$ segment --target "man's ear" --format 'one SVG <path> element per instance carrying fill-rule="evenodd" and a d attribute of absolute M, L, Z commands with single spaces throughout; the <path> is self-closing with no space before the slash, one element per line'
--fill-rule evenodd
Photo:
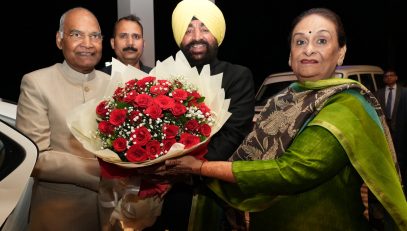
<path fill-rule="evenodd" d="M 110 38 L 110 44 L 113 50 L 114 50 L 114 38 Z"/>
<path fill-rule="evenodd" d="M 289 55 L 288 64 L 291 68 L 291 52 Z"/>
<path fill-rule="evenodd" d="M 56 44 L 59 49 L 62 50 L 62 42 L 63 32 L 58 31 L 56 34 Z"/>

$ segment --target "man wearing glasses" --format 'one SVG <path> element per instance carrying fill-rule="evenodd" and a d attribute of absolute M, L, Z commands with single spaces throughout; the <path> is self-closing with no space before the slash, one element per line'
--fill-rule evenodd
<path fill-rule="evenodd" d="M 102 72 L 94 69 L 102 57 L 102 34 L 97 18 L 89 10 L 82 8 L 72 8 L 61 16 L 59 29 L 56 34 L 56 45 L 63 52 L 64 62 L 25 74 L 21 83 L 17 112 L 16 124 L 17 128 L 34 141 L 38 147 L 40 153 L 32 175 L 35 180 L 31 203 L 29 230 L 33 231 L 40 230 L 74 230 L 79 231 L 100 230 L 98 211 L 97 191 L 99 182 L 99 164 L 93 154 L 85 150 L 82 146 L 71 134 L 66 124 L 66 115 L 74 108 L 92 99 L 105 90 L 109 76 Z"/>
<path fill-rule="evenodd" d="M 407 180 L 407 152 L 406 137 L 407 133 L 406 129 L 407 111 L 407 88 L 403 87 L 402 85 L 397 83 L 398 79 L 397 72 L 393 69 L 389 69 L 384 73 L 383 80 L 386 86 L 376 91 L 376 96 L 385 114 L 387 123 L 390 129 L 391 134 L 396 152 L 399 166 L 401 174 L 404 187 L 404 191 L 407 196 L 406 182 Z"/>
<path fill-rule="evenodd" d="M 394 139 L 394 134 L 397 129 L 395 125 L 396 125 L 397 116 L 397 112 L 400 99 L 400 94 L 403 88 L 401 84 L 397 84 L 398 77 L 394 69 L 388 69 L 383 76 L 383 82 L 385 83 L 385 87 L 377 90 L 376 96 L 381 106 L 386 117 L 387 122 Z"/>

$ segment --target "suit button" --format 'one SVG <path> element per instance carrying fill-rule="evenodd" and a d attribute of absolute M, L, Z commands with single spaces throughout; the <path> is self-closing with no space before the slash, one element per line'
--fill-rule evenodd
<path fill-rule="evenodd" d="M 84 89 L 85 92 L 87 92 L 91 89 L 87 86 L 85 86 Z"/>

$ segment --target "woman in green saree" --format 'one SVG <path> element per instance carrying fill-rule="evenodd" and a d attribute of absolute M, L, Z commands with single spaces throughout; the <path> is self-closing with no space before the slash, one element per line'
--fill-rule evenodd
<path fill-rule="evenodd" d="M 187 156 L 166 161 L 166 171 L 173 174 L 186 173 L 198 174 L 207 177 L 207 184 L 211 190 L 233 207 L 250 212 L 250 230 L 370 230 L 368 221 L 363 215 L 364 207 L 361 199 L 360 188 L 364 182 L 383 206 L 392 219 L 385 227 L 390 230 L 407 230 L 407 204 L 403 193 L 392 144 L 382 111 L 375 97 L 361 84 L 353 80 L 333 78 L 336 66 L 342 64 L 346 51 L 345 33 L 340 18 L 332 11 L 322 8 L 314 8 L 303 13 L 295 19 L 290 37 L 291 50 L 289 64 L 299 80 L 269 100 L 256 123 L 253 130 L 235 152 L 230 161 L 211 161 L 203 162 L 191 156 Z"/>

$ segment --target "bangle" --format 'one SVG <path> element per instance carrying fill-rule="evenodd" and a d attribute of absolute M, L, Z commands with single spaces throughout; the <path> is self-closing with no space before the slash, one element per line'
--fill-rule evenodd
<path fill-rule="evenodd" d="M 202 176 L 202 167 L 205 161 L 202 161 L 201 165 L 199 169 L 199 175 Z"/>

